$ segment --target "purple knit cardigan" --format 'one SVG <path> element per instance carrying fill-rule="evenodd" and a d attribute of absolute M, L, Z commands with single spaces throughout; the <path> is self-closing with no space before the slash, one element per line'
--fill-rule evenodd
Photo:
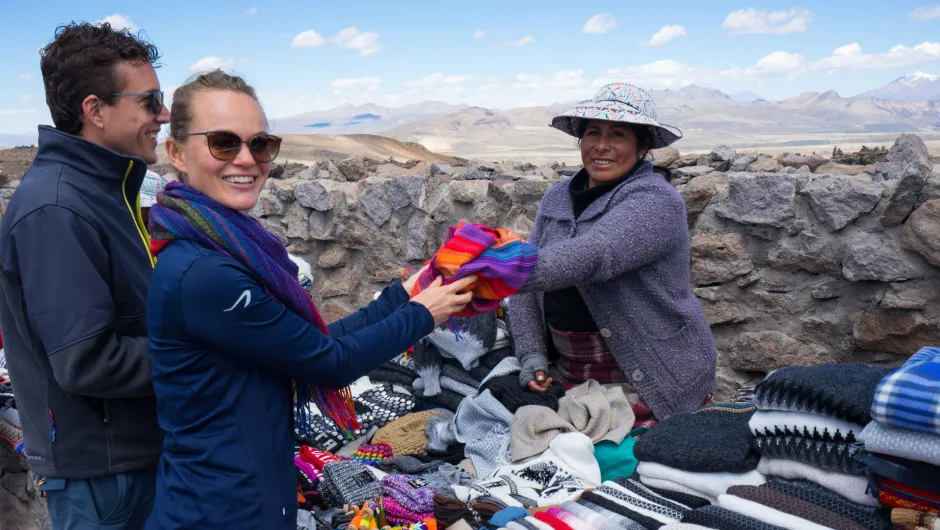
<path fill-rule="evenodd" d="M 516 354 L 523 366 L 520 382 L 530 382 L 534 371 L 548 367 L 542 293 L 576 285 L 618 364 L 659 420 L 698 407 L 715 388 L 717 354 L 711 331 L 700 305 L 690 289 L 690 243 L 685 206 L 680 194 L 645 161 L 634 176 L 593 202 L 576 221 L 566 179 L 550 187 L 542 201 L 528 239 L 539 247 L 537 267 L 519 293 L 510 298 L 509 318 Z"/>

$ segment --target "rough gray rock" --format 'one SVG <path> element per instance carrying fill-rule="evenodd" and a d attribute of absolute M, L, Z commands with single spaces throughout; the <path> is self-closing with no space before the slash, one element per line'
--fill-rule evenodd
<path fill-rule="evenodd" d="M 911 214 L 922 191 L 926 182 L 929 172 L 925 164 L 910 163 L 892 178 L 897 184 L 890 196 L 880 218 L 881 223 L 887 227 L 900 225 Z"/>
<path fill-rule="evenodd" d="M 860 233 L 854 237 L 848 242 L 846 256 L 843 265 L 843 276 L 850 281 L 870 281 L 893 282 L 920 278 L 922 274 L 904 255 L 897 241 L 889 238 L 882 234 Z"/>
<path fill-rule="evenodd" d="M 484 180 L 476 181 L 459 181 L 451 183 L 451 197 L 456 201 L 465 203 L 474 204 L 485 200 L 488 194 L 490 183 Z"/>
<path fill-rule="evenodd" d="M 818 176 L 813 178 L 801 189 L 800 194 L 808 197 L 812 209 L 814 213 L 830 231 L 837 231 L 850 224 L 861 215 L 872 211 L 880 200 L 884 189 L 882 184 L 845 176 Z"/>
<path fill-rule="evenodd" d="M 430 175 L 438 178 L 445 177 L 449 177 L 453 176 L 456 172 L 455 168 L 447 164 L 440 162 L 433 162 L 430 166 Z"/>
<path fill-rule="evenodd" d="M 686 167 L 680 168 L 674 171 L 677 176 L 692 179 L 705 175 L 714 171 L 710 166 L 690 166 Z"/>
<path fill-rule="evenodd" d="M 721 145 L 711 151 L 708 157 L 712 162 L 730 162 L 736 159 L 737 154 L 735 150 L 729 146 L 725 145 Z"/>
<path fill-rule="evenodd" d="M 336 165 L 340 173 L 350 182 L 357 182 L 368 177 L 373 169 L 379 164 L 376 161 L 359 156 L 352 156 L 341 161 Z"/>
<path fill-rule="evenodd" d="M 331 269 L 343 267 L 346 265 L 349 257 L 349 251 L 340 245 L 330 244 L 326 248 L 319 256 L 317 262 L 317 266 L 322 269 Z"/>
<path fill-rule="evenodd" d="M 809 166 L 810 170 L 814 172 L 829 161 L 828 159 L 820 155 L 815 154 L 807 155 L 803 155 L 792 153 L 788 153 L 779 160 L 780 164 L 785 167 L 800 168 L 804 166 Z"/>
<path fill-rule="evenodd" d="M 342 191 L 342 184 L 334 181 L 326 180 L 316 180 L 312 181 L 304 181 L 296 183 L 293 187 L 293 192 L 297 200 L 302 206 L 319 211 L 328 211 L 333 209 L 338 203 L 344 199 Z"/>
<path fill-rule="evenodd" d="M 857 314 L 853 327 L 853 336 L 859 347 L 874 351 L 888 352 L 907 357 L 925 346 L 940 344 L 940 323 L 929 320 L 922 312 L 893 309 L 870 308 Z"/>
<path fill-rule="evenodd" d="M 693 283 L 697 285 L 708 285 L 724 283 L 751 272 L 754 268 L 743 238 L 740 234 L 700 234 L 693 237 L 691 244 L 691 253 L 692 259 L 691 278 Z"/>
<path fill-rule="evenodd" d="M 729 192 L 727 198 L 715 211 L 721 217 L 727 218 L 743 224 L 766 225 L 781 228 L 789 226 L 795 217 L 794 202 L 796 191 L 796 177 L 789 175 L 766 174 L 728 173 Z"/>
<path fill-rule="evenodd" d="M 841 249 L 839 245 L 828 239 L 809 232 L 801 232 L 795 236 L 782 239 L 779 244 L 771 248 L 767 257 L 769 264 L 777 269 L 787 271 L 805 271 L 816 274 L 840 274 L 840 265 Z"/>
<path fill-rule="evenodd" d="M 903 248 L 914 251 L 922 256 L 930 263 L 935 266 L 940 267 L 940 198 L 926 202 L 914 211 L 902 229 L 901 236 L 901 243 Z"/>
<path fill-rule="evenodd" d="M 293 238 L 299 238 L 307 241 L 310 237 L 309 221 L 310 211 L 302 206 L 299 202 L 294 202 L 290 206 L 286 215 L 282 218 L 281 222 L 285 229 L 285 234 L 288 239 Z"/>
<path fill-rule="evenodd" d="M 887 154 L 884 169 L 885 178 L 891 180 L 899 179 L 908 174 L 913 173 L 926 175 L 930 173 L 933 165 L 930 160 L 929 150 L 921 138 L 915 134 L 905 133 L 898 138 Z"/>
<path fill-rule="evenodd" d="M 772 173 L 779 172 L 783 167 L 776 159 L 768 157 L 759 157 L 747 167 L 747 171 L 758 173 Z"/>
<path fill-rule="evenodd" d="M 758 159 L 759 155 L 755 152 L 742 155 L 734 159 L 729 169 L 730 171 L 735 172 L 741 172 L 746 171 L 749 166 Z"/>
<path fill-rule="evenodd" d="M 780 331 L 763 331 L 741 333 L 735 341 L 731 349 L 729 362 L 733 369 L 745 371 L 759 371 L 764 372 L 796 365 L 813 365 L 840 362 L 843 356 L 819 344 L 802 342 Z"/>
<path fill-rule="evenodd" d="M 652 159 L 652 162 L 655 167 L 667 167 L 679 161 L 680 157 L 680 152 L 674 147 L 669 146 L 659 149 L 654 149 L 649 152 Z"/>
<path fill-rule="evenodd" d="M 393 209 L 391 204 L 388 199 L 385 189 L 384 182 L 380 182 L 366 180 L 360 195 L 360 202 L 365 213 L 374 223 L 380 227 L 386 223 L 391 216 Z"/>
<path fill-rule="evenodd" d="M 433 226 L 429 217 L 421 211 L 413 213 L 408 223 L 408 228 L 405 259 L 409 261 L 422 260 L 429 256 L 428 244 L 432 236 L 433 230 Z"/>

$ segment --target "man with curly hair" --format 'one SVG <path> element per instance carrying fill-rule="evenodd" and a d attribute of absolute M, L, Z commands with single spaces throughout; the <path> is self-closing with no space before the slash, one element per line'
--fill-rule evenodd
<path fill-rule="evenodd" d="M 58 28 L 55 39 L 41 51 L 41 67 L 48 106 L 55 126 L 39 126 L 39 149 L 33 165 L 24 176 L 0 223 L 0 326 L 4 331 L 6 359 L 22 422 L 26 456 L 41 488 L 45 492 L 54 529 L 142 528 L 151 510 L 155 485 L 155 469 L 161 453 L 163 434 L 158 425 L 147 344 L 145 308 L 153 261 L 149 252 L 149 238 L 140 211 L 139 193 L 148 165 L 156 162 L 157 134 L 169 117 L 154 67 L 159 57 L 158 49 L 125 30 L 116 31 L 107 24 L 74 23 Z"/>

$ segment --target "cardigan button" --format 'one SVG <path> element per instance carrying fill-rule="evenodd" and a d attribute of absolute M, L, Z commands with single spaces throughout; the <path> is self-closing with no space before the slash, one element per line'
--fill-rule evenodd
<path fill-rule="evenodd" d="M 632 373 L 632 377 L 633 381 L 638 382 L 640 382 L 644 380 L 645 376 L 644 372 L 638 369 Z"/>
<path fill-rule="evenodd" d="M 601 336 L 604 338 L 609 338 L 612 336 L 612 332 L 608 329 L 603 327 L 600 331 Z"/>

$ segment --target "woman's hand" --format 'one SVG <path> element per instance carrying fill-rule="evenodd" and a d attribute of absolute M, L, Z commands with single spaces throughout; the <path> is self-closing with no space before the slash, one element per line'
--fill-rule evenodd
<path fill-rule="evenodd" d="M 544 371 L 540 370 L 535 372 L 534 379 L 528 383 L 528 388 L 534 392 L 543 392 L 548 390 L 552 383 L 552 378 L 547 376 Z"/>
<path fill-rule="evenodd" d="M 407 294 L 410 296 L 415 286 L 420 275 L 426 271 L 429 266 L 430 265 L 426 264 L 416 273 L 411 276 L 406 280 L 402 284 L 403 287 Z"/>
<path fill-rule="evenodd" d="M 462 310 L 472 300 L 472 293 L 463 291 L 478 280 L 476 276 L 469 276 L 442 287 L 442 277 L 438 277 L 433 283 L 411 300 L 425 306 L 433 317 L 436 326 L 446 322 L 450 316 Z"/>

